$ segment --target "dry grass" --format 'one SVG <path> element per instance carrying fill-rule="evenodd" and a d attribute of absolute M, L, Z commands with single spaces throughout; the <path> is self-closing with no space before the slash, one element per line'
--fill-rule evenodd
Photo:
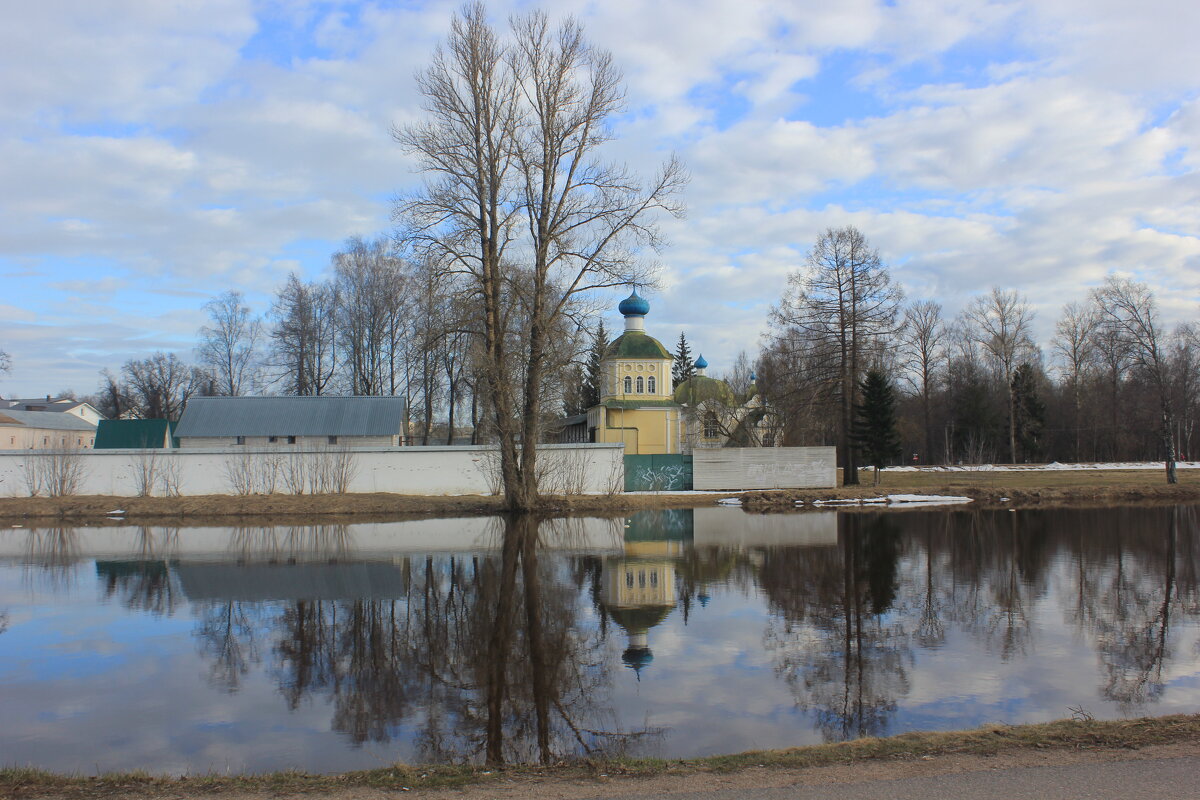
<path fill-rule="evenodd" d="M 334 793 L 359 787 L 398 791 L 482 785 L 501 780 L 507 782 L 585 779 L 601 776 L 649 777 L 710 772 L 727 772 L 752 767 L 795 769 L 889 759 L 908 759 L 946 755 L 997 755 L 1016 751 L 1058 749 L 1080 750 L 1133 749 L 1157 745 L 1200 741 L 1200 714 L 1112 721 L 1067 720 L 1035 725 L 1007 726 L 995 725 L 964 732 L 910 733 L 888 738 L 870 738 L 835 744 L 692 759 L 622 759 L 565 763 L 547 767 L 520 766 L 497 770 L 471 766 L 393 767 L 334 775 L 311 775 L 301 772 L 280 772 L 261 775 L 158 777 L 139 772 L 100 775 L 96 777 L 64 776 L 28 768 L 0 768 L 0 797 L 15 798 L 49 797 L 84 798 L 127 796 L 155 798 L 230 793 Z"/>
<path fill-rule="evenodd" d="M 330 495 L 273 495 L 173 497 L 118 497 L 101 496 L 0 498 L 0 524 L 40 521 L 59 521 L 74 524 L 122 524 L 126 521 L 156 521 L 186 525 L 262 523 L 264 516 L 281 525 L 293 521 L 333 523 L 392 521 L 400 519 L 495 514 L 501 510 L 501 498 L 493 496 L 417 496 L 377 493 Z M 1159 470 L 1025 471 L 995 472 L 883 472 L 880 487 L 871 486 L 872 474 L 864 470 L 861 486 L 822 490 L 753 491 L 741 496 L 748 510 L 781 510 L 794 508 L 796 500 L 876 496 L 881 493 L 926 493 L 970 496 L 984 505 L 999 503 L 1002 497 L 1010 498 L 1008 507 L 1087 504 L 1200 502 L 1200 469 L 1179 470 L 1180 483 L 1169 487 Z M 710 506 L 720 497 L 737 496 L 731 492 L 700 494 L 638 494 L 592 495 L 546 498 L 542 512 L 551 515 L 616 515 L 645 509 Z M 126 512 L 116 521 L 107 516 L 115 508 Z"/>

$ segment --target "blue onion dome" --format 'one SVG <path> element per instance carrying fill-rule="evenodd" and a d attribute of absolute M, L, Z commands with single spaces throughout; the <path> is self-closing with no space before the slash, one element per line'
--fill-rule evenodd
<path fill-rule="evenodd" d="M 643 298 L 639 296 L 635 290 L 631 295 L 620 303 L 618 309 L 623 316 L 645 316 L 649 310 L 649 303 Z"/>
<path fill-rule="evenodd" d="M 750 383 L 755 383 L 756 381 L 756 373 L 753 371 L 750 372 L 749 379 Z"/>
<path fill-rule="evenodd" d="M 705 369 L 708 367 L 708 363 L 704 357 L 701 354 L 694 363 L 694 366 L 698 369 Z"/>

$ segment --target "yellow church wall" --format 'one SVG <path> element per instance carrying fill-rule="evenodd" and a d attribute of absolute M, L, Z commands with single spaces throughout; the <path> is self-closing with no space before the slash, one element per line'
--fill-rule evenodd
<path fill-rule="evenodd" d="M 603 425 L 597 427 L 596 440 L 603 443 L 624 443 L 626 455 L 643 454 L 666 454 L 679 452 L 679 415 L 677 407 L 643 409 L 621 409 L 605 408 Z"/>

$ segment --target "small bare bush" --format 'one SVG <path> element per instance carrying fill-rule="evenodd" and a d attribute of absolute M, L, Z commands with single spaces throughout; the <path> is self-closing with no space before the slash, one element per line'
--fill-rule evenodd
<path fill-rule="evenodd" d="M 226 479 L 232 493 L 241 496 L 247 496 L 254 492 L 256 480 L 256 468 L 254 454 L 247 452 L 228 455 L 225 461 L 224 468 Z"/>
<path fill-rule="evenodd" d="M 161 494 L 168 497 L 177 497 L 181 495 L 181 464 L 178 456 L 166 456 L 159 470 L 158 477 Z"/>
<path fill-rule="evenodd" d="M 133 457 L 133 470 L 134 486 L 137 496 L 152 496 L 159 481 L 159 463 L 157 451 L 145 451 Z"/>
<path fill-rule="evenodd" d="M 77 495 L 82 485 L 87 470 L 82 451 L 75 448 L 64 449 L 42 451 L 28 455 L 22 466 L 23 481 L 30 496 L 37 496 L 43 492 L 52 497 Z"/>
<path fill-rule="evenodd" d="M 307 483 L 308 470 L 306 454 L 291 451 L 281 465 L 283 485 L 286 491 L 291 494 L 299 495 L 304 493 Z"/>
<path fill-rule="evenodd" d="M 583 494 L 586 489 L 589 457 L 587 451 L 576 448 L 540 448 L 538 455 L 538 481 L 539 491 L 545 494 L 566 496 Z"/>

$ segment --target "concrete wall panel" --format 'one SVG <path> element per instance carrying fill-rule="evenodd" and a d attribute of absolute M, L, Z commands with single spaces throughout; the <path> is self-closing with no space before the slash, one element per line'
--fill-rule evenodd
<path fill-rule="evenodd" d="M 836 486 L 836 449 L 832 447 L 783 447 L 779 448 L 727 448 L 697 449 L 693 451 L 693 486 L 695 490 L 719 490 L 797 488 L 832 488 Z"/>

